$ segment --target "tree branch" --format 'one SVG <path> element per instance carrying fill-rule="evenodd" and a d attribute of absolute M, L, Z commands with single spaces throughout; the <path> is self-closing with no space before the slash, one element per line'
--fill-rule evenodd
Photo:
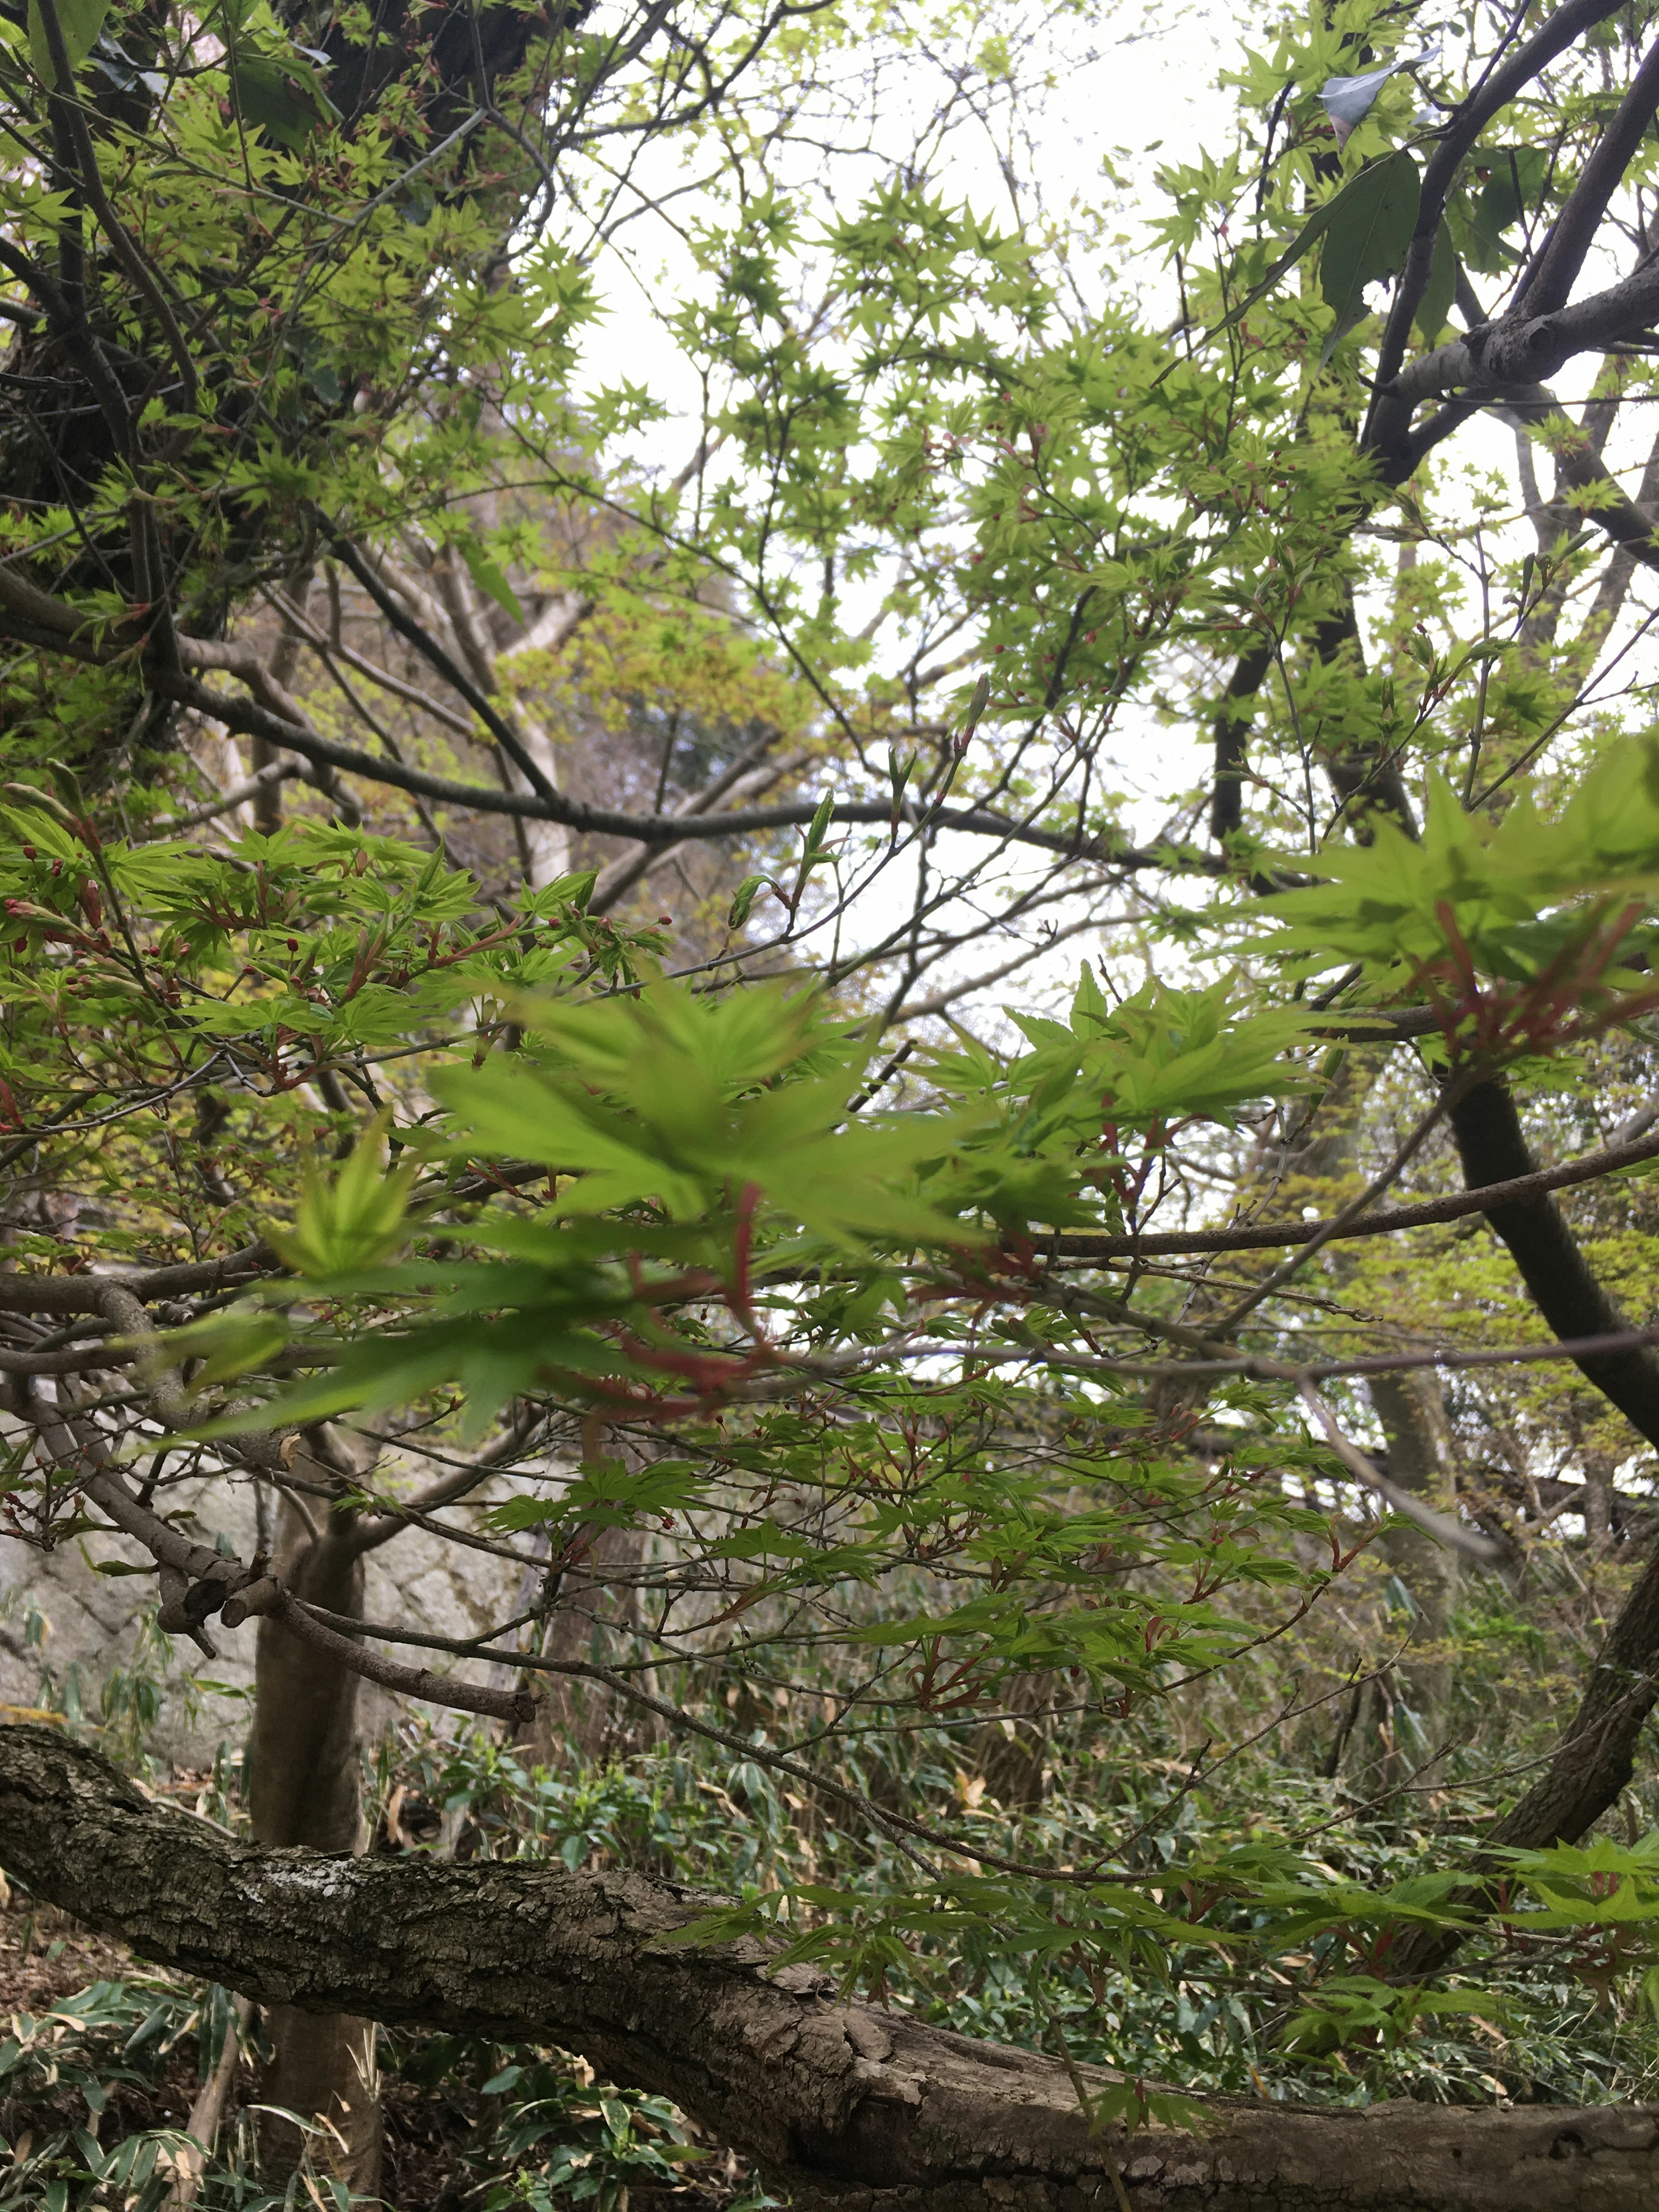
<path fill-rule="evenodd" d="M 1559 1339 L 1586 1338 L 1620 1332 L 1632 1326 L 1595 1273 L 1560 1209 L 1543 1188 L 1525 1197 L 1494 1198 L 1493 1186 L 1522 1184 L 1536 1172 L 1508 1083 L 1500 1077 L 1475 1086 L 1451 1105 L 1449 1115 L 1470 1194 L 1484 1199 L 1481 1209 L 1508 1249 L 1539 1312 Z M 1620 1355 L 1581 1357 L 1576 1363 L 1589 1382 L 1615 1405 L 1648 1443 L 1659 1449 L 1659 1359 L 1650 1352 L 1634 1350 Z"/>
<path fill-rule="evenodd" d="M 1510 313 L 1549 314 L 1565 305 L 1608 205 L 1659 108 L 1659 41 L 1651 46 L 1619 107 L 1591 152 L 1532 266 L 1517 288 Z"/>
<path fill-rule="evenodd" d="M 611 2079 L 668 2095 L 714 2137 L 759 2160 L 773 2189 L 823 2212 L 1061 2212 L 1112 2205 L 1115 2168 L 1135 2212 L 1644 2212 L 1659 2185 L 1659 2113 L 1642 2108 L 1452 2111 L 1401 2100 L 1358 2112 L 1214 2100 L 1196 2129 L 1091 2127 L 1065 2064 L 923 2025 L 902 2013 L 836 2002 L 833 1984 L 807 1966 L 778 1968 L 754 1939 L 699 1947 L 678 1939 L 716 1899 L 630 1873 L 591 1875 L 521 1862 L 460 1866 L 422 1856 L 348 1859 L 243 1844 L 177 1808 L 149 1801 L 96 1754 L 46 1728 L 0 1729 L 0 1863 L 30 1890 L 165 1965 L 223 1983 L 257 2001 L 559 2046 L 582 2054 Z M 1120 2079 L 1102 2069 L 1076 2069 L 1085 2095 L 1100 2094 Z"/>
<path fill-rule="evenodd" d="M 1604 349 L 1649 331 L 1659 312 L 1659 264 L 1643 266 L 1607 289 L 1564 308 L 1540 314 L 1518 316 L 1477 328 L 1407 365 L 1392 380 L 1387 396 L 1398 401 L 1407 415 L 1423 400 L 1457 393 L 1462 399 L 1518 396 L 1516 387 L 1530 387 L 1554 375 L 1568 361 L 1586 351 Z"/>
<path fill-rule="evenodd" d="M 1393 457 L 1404 444 L 1412 410 L 1388 390 L 1407 357 L 1413 327 L 1431 278 L 1435 241 L 1456 173 L 1487 124 L 1542 70 L 1588 30 L 1618 12 L 1618 0 L 1573 0 L 1548 19 L 1504 65 L 1492 70 L 1449 120 L 1421 179 L 1417 222 L 1380 345 L 1376 373 L 1377 389 L 1361 440 L 1362 448 Z"/>
<path fill-rule="evenodd" d="M 423 626 L 404 611 L 349 538 L 319 517 L 334 550 L 394 630 L 415 648 L 471 708 L 537 795 L 550 802 L 558 797 L 554 787 L 509 722 Z"/>
<path fill-rule="evenodd" d="M 1651 520 L 1625 491 L 1601 458 L 1600 449 L 1548 390 L 1541 385 L 1511 394 L 1492 410 L 1520 428 L 1530 424 L 1560 423 L 1570 434 L 1553 443 L 1557 466 L 1557 490 L 1594 492 L 1596 502 L 1581 518 L 1601 530 L 1629 559 L 1649 568 L 1659 568 L 1659 547 L 1655 544 Z"/>
<path fill-rule="evenodd" d="M 1526 1171 L 1507 1176 L 1474 1180 L 1464 1191 L 1431 1200 L 1360 1217 L 1337 1228 L 1340 1216 L 1166 1234 L 1096 1235 L 1087 1232 L 1061 1232 L 1051 1247 L 1055 1258 L 1085 1264 L 1109 1259 L 1187 1256 L 1230 1251 L 1277 1249 L 1335 1238 L 1375 1236 L 1455 1220 L 1502 1206 L 1523 1206 L 1550 1192 L 1595 1180 L 1659 1156 L 1659 1137 L 1645 1134 L 1625 1145 L 1613 1145 L 1553 1169 L 1538 1170 L 1526 1153 Z M 1598 1335 L 1626 1326 L 1622 1320 L 1567 1333 Z"/>
<path fill-rule="evenodd" d="M 1212 839 L 1219 843 L 1241 827 L 1243 814 L 1243 783 L 1247 763 L 1247 744 L 1251 719 L 1250 705 L 1274 662 L 1273 644 L 1265 642 L 1251 647 L 1240 655 L 1213 722 L 1213 769 L 1210 824 Z"/>
<path fill-rule="evenodd" d="M 557 822 L 584 834 L 619 836 L 653 845 L 748 835 L 771 829 L 806 826 L 817 812 L 811 800 L 702 815 L 635 815 L 571 800 L 453 781 L 325 739 L 307 725 L 290 721 L 256 704 L 216 691 L 181 672 L 155 671 L 149 678 L 156 690 L 231 728 L 369 781 L 471 811 Z M 975 807 L 941 807 L 908 799 L 900 808 L 901 821 L 1004 840 L 1063 856 L 1131 870 L 1176 865 L 1181 855 L 1116 843 L 1107 836 L 1091 838 L 1007 818 Z M 888 825 L 893 814 L 890 801 L 837 803 L 831 818 L 836 823 L 861 826 Z M 1183 862 L 1194 872 L 1215 873 L 1222 864 L 1192 854 Z M 43 641 L 58 650 L 74 650 L 52 638 Z"/>

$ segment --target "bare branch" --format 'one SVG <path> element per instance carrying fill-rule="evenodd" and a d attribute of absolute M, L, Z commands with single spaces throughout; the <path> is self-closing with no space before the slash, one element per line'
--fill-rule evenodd
<path fill-rule="evenodd" d="M 1317 1420 L 1334 1451 L 1357 1480 L 1440 1543 L 1480 1564 L 1492 1565 L 1505 1557 L 1505 1547 L 1468 1528 L 1425 1504 L 1421 1499 L 1389 1480 L 1348 1437 L 1310 1380 L 1300 1382 L 1298 1395 Z"/>

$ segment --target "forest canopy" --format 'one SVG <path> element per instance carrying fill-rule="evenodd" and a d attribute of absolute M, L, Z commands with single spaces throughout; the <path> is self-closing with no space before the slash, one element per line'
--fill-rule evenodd
<path fill-rule="evenodd" d="M 0 0 L 0 1862 L 10 1881 L 0 2207 L 738 2208 L 1640 2207 L 1659 2191 L 1659 13 L 1591 0 L 1456 14 L 1358 0 L 1212 22 L 1211 101 L 1111 148 L 1076 122 L 1115 71 L 1191 70 L 1192 30 L 1079 6 L 375 1 Z M 49 1616 L 71 1604 L 98 1629 L 72 1656 Z"/>

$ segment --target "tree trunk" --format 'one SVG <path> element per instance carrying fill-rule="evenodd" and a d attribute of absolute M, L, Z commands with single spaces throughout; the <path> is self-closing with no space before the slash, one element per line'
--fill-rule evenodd
<path fill-rule="evenodd" d="M 805 1966 L 769 1970 L 767 1950 L 753 1941 L 699 1949 L 667 1941 L 706 1901 L 699 1893 L 629 1874 L 592 1875 L 514 1862 L 460 1867 L 430 1860 L 350 1859 L 244 1844 L 177 1808 L 150 1802 L 97 1754 L 47 1728 L 0 1729 L 0 1864 L 31 1890 L 163 1963 L 222 1982 L 260 2001 L 520 2040 L 558 2042 L 615 2080 L 669 2095 L 712 2135 L 758 2160 L 772 2188 L 809 2212 L 1650 2212 L 1659 2198 L 1659 2112 L 1650 2107 L 1458 2111 L 1401 2102 L 1359 2112 L 1213 2101 L 1200 2128 L 1090 2129 L 1063 2066 L 1030 2053 L 978 2042 L 834 1996 L 834 1984 Z M 1104 2087 L 1113 2077 L 1091 2069 L 1086 2085 Z"/>
<path fill-rule="evenodd" d="M 638 1629 L 640 1598 L 632 1577 L 647 1558 L 647 1539 L 642 1528 L 612 1528 L 598 1529 L 586 1554 L 558 1577 L 555 1604 L 543 1624 L 539 1648 L 542 1657 L 556 1660 L 593 1660 L 613 1665 L 618 1655 L 616 1638 Z M 572 1753 L 583 1764 L 597 1765 L 653 1739 L 659 1725 L 652 1716 L 622 1706 L 608 1686 L 573 1677 L 545 1676 L 534 1715 L 520 1735 L 532 1759 L 554 1770 L 569 1766 Z M 590 1416 L 582 1429 L 581 1470 L 591 1474 L 610 1454 L 630 1474 L 638 1474 L 653 1455 L 635 1438 L 597 1416 Z"/>
<path fill-rule="evenodd" d="M 1412 1650 L 1394 1670 L 1392 1783 L 1406 1780 L 1443 1742 L 1453 1676 L 1446 1644 L 1459 1593 L 1458 1553 L 1407 1523 L 1389 1530 L 1378 1546 L 1410 1600 L 1413 1613 Z M 1372 1377 L 1369 1394 L 1386 1439 L 1390 1480 L 1443 1513 L 1455 1516 L 1456 1504 L 1449 1431 L 1441 1378 L 1431 1372 Z"/>
<path fill-rule="evenodd" d="M 1529 1201 L 1495 1205 L 1486 1210 L 1486 1219 L 1508 1249 L 1540 1313 L 1559 1338 L 1569 1340 L 1626 1331 L 1631 1324 L 1589 1265 L 1558 1200 L 1547 1193 Z M 1475 1085 L 1452 1107 L 1449 1115 L 1468 1188 L 1527 1176 L 1536 1169 L 1507 1079 L 1499 1077 Z M 1580 1355 L 1573 1364 L 1624 1414 L 1638 1434 L 1659 1449 L 1659 1354 L 1646 1347 L 1615 1353 Z"/>
<path fill-rule="evenodd" d="M 357 1710 L 359 1680 L 266 1617 L 260 1620 L 257 1639 L 255 1717 L 249 1747 L 251 1812 L 255 1835 L 265 1844 L 354 1855 L 363 1848 Z M 316 2124 L 310 2140 L 314 2164 L 356 2191 L 372 2194 L 378 2185 L 381 2136 L 373 2021 L 349 2013 L 325 2017 L 276 2002 L 268 2005 L 264 2021 L 273 2054 L 261 2084 L 261 2101 Z M 363 1570 L 361 1556 L 325 1532 L 314 1540 L 291 1500 L 281 1504 L 276 1569 L 295 1595 L 338 1613 L 362 1617 Z M 291 2122 L 269 2112 L 261 2118 L 260 2153 L 268 2174 L 284 2180 L 300 2162 L 308 2137 Z"/>
<path fill-rule="evenodd" d="M 1583 1517 L 1587 1551 L 1592 1559 L 1601 1558 L 1611 1546 L 1613 1535 L 1613 1507 L 1615 1460 L 1612 1452 L 1586 1449 L 1581 1454 L 1584 1501 Z"/>
<path fill-rule="evenodd" d="M 1486 1841 L 1496 1847 L 1536 1849 L 1577 1842 L 1617 1802 L 1632 1778 L 1640 1735 L 1659 1699 L 1659 1552 L 1655 1548 L 1595 1658 L 1578 1705 L 1544 1772 L 1491 1831 Z M 1486 1220 L 1506 1247 L 1542 1319 L 1567 1342 L 1626 1330 L 1629 1322 L 1587 1261 L 1566 1216 L 1553 1194 L 1529 1201 L 1497 1204 L 1486 1209 Z M 1468 1188 L 1505 1182 L 1535 1170 L 1509 1082 L 1500 1076 L 1476 1085 L 1451 1108 L 1449 1115 Z M 1573 1363 L 1649 1443 L 1659 1447 L 1659 1355 L 1644 1347 L 1615 1354 L 1576 1353 Z M 1427 1978 L 1440 1971 L 1462 1940 L 1456 1933 L 1424 1929 L 1407 1934 L 1390 1956 L 1395 1974 Z M 1477 1909 L 1490 1891 L 1485 1884 L 1460 1900 Z"/>
<path fill-rule="evenodd" d="M 1659 1549 L 1655 1549 L 1599 1652 L 1577 1711 L 1548 1768 L 1492 1832 L 1493 1842 L 1529 1848 L 1576 1841 L 1614 1804 L 1632 1778 L 1639 1735 L 1659 1699 Z M 1544 1321 L 1567 1341 L 1627 1329 L 1629 1322 L 1591 1268 L 1559 1204 L 1548 1194 L 1530 1202 L 1492 1206 L 1486 1217 L 1506 1247 Z M 1535 1167 L 1509 1085 L 1501 1077 L 1477 1085 L 1451 1109 L 1450 1118 L 1468 1188 L 1524 1175 Z M 1577 1355 L 1574 1363 L 1649 1443 L 1659 1448 L 1659 1354 L 1644 1347 L 1612 1355 Z"/>
<path fill-rule="evenodd" d="M 635 1528 L 608 1528 L 599 1531 L 586 1559 L 563 1575 L 557 1603 L 545 1624 L 538 1650 L 543 1657 L 557 1660 L 596 1660 L 614 1666 L 618 1654 L 607 1622 L 625 1629 L 635 1626 L 638 1603 L 631 1586 L 614 1593 L 607 1577 L 618 1570 L 637 1570 L 646 1557 L 646 1533 Z M 623 1709 L 609 1687 L 574 1677 L 550 1676 L 521 1738 L 534 1761 L 555 1770 L 568 1768 L 572 1753 L 584 1764 L 599 1764 L 635 1747 L 643 1733 L 637 1709 Z"/>
<path fill-rule="evenodd" d="M 1040 1806 L 1046 1793 L 1048 1732 L 1044 1722 L 1033 1717 L 987 1723 L 969 1739 L 969 1763 L 983 1777 L 988 1795 L 1004 1809 Z M 1054 1690 L 1053 1676 L 1020 1673 L 1012 1677 L 1002 1689 L 1001 1701 L 1010 1715 L 1033 1716 L 1045 1711 Z"/>

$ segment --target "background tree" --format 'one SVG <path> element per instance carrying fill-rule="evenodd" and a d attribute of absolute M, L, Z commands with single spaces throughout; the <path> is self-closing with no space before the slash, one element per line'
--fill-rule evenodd
<path fill-rule="evenodd" d="M 19 1446 L 9 1510 L 37 1543 L 108 1537 L 158 1575 L 162 1629 L 199 1639 L 259 1623 L 252 1844 L 184 1826 L 52 1735 L 7 1730 L 0 1851 L 20 1880 L 184 1969 L 283 2008 L 558 2044 L 676 2103 L 795 2192 L 1163 2203 L 1644 2203 L 1659 2137 L 1649 2112 L 1439 2112 L 1428 2095 L 1482 2094 L 1421 2055 L 1446 2022 L 1536 2021 L 1565 1969 L 1607 1994 L 1605 2094 L 1639 2085 L 1655 1865 L 1632 1779 L 1658 1686 L 1659 1571 L 1639 1515 L 1657 1411 L 1639 1180 L 1659 1148 L 1645 1101 L 1659 786 L 1642 681 L 1650 521 L 1618 481 L 1654 311 L 1644 193 L 1658 85 L 1645 17 L 1590 4 L 1472 25 L 1426 54 L 1364 8 L 1287 21 L 1244 67 L 1239 143 L 1166 179 L 1178 326 L 1083 271 L 1038 208 L 993 222 L 952 202 L 923 159 L 809 220 L 790 168 L 816 124 L 813 69 L 859 27 L 784 12 L 659 46 L 575 25 L 444 25 L 383 82 L 375 27 L 152 22 L 133 113 L 90 97 L 93 38 L 44 12 L 15 64 L 16 448 L 58 473 L 19 478 L 0 617 L 9 637 L 12 1147 L 41 1204 L 97 1178 L 105 1213 L 67 1252 L 39 1212 L 0 1282 Z M 798 1798 L 799 1833 L 714 1862 L 724 1905 L 639 1873 L 278 1859 L 273 1841 L 353 1842 L 352 1679 L 524 1730 L 543 1682 L 582 1682 L 735 1765 L 749 1808 Z M 567 390 L 605 238 L 538 234 L 562 168 L 603 203 L 609 141 L 678 123 L 718 168 L 675 332 L 708 402 L 679 476 L 629 466 L 646 400 Z M 356 1563 L 415 1520 L 523 1579 L 489 1641 L 362 1618 Z M 183 1479 L 253 1476 L 283 1501 L 275 1555 L 246 1557 L 168 1509 Z M 1152 834 L 1120 793 L 1138 739 L 1182 720 L 1212 739 L 1208 773 Z M 1330 1798 L 1261 1818 L 1261 1790 L 1352 1775 L 1371 1856 L 1316 1856 Z M 944 1759 L 1005 1726 L 1034 1753 L 1021 1813 Z M 1329 2111 L 1193 2109 L 1146 2082 L 1253 2093 L 1314 2081 Z M 1465 1650 L 1502 1636 L 1573 1671 L 1521 1699 Z M 701 863 L 683 925 L 657 919 L 659 870 L 740 842 L 747 873 Z M 941 114 L 1011 70 L 969 18 Z M 1186 2008 L 1142 2059 L 1129 1985 L 1158 1970 Z M 1456 455 L 1489 415 L 1514 435 L 1515 498 Z M 251 749 L 201 800 L 182 790 L 216 729 Z M 301 763 L 332 810 L 277 829 L 272 799 Z M 1052 2055 L 975 2050 L 933 2022 L 997 2031 Z M 260 1795 L 300 1738 L 291 1826 Z M 1097 960 L 1057 989 L 1056 939 L 1088 933 Z M 1395 2086 L 1424 2100 L 1363 2120 L 1340 2102 Z M 503 1834 L 545 1839 L 499 1778 Z M 1591 383 L 1569 408 L 1543 383 L 1583 359 Z M 1000 1022 L 988 988 L 1048 1006 Z M 338 2066 L 301 2101 L 351 2100 Z"/>

